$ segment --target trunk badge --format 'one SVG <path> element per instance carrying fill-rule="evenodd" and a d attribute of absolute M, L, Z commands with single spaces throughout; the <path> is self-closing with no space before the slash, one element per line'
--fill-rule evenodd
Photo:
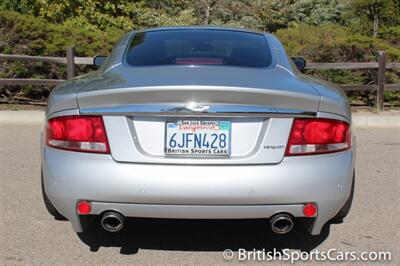
<path fill-rule="evenodd" d="M 189 111 L 196 112 L 207 112 L 210 107 L 209 105 L 199 105 L 192 103 L 190 104 L 185 106 L 184 109 Z"/>

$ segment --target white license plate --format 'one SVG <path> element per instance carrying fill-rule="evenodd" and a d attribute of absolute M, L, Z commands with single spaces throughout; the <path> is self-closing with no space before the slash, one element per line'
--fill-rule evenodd
<path fill-rule="evenodd" d="M 205 156 L 209 157 L 218 156 L 229 156 L 231 149 L 231 143 L 230 139 L 231 135 L 231 121 L 199 120 L 178 120 L 176 121 L 170 121 L 166 122 L 165 154 L 170 155 L 176 155 Z"/>

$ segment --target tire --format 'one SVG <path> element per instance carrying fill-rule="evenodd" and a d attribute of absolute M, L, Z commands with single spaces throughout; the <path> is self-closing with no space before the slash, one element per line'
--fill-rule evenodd
<path fill-rule="evenodd" d="M 336 215 L 335 217 L 330 220 L 334 223 L 341 223 L 348 214 L 351 208 L 352 202 L 354 197 L 355 179 L 355 174 L 354 172 L 353 177 L 351 191 L 349 198 L 340 210 Z"/>
<path fill-rule="evenodd" d="M 49 198 L 47 196 L 45 192 L 43 178 L 43 173 L 41 176 L 41 187 L 42 195 L 45 207 L 49 214 L 53 216 L 56 220 L 66 220 L 66 218 L 57 211 L 57 210 L 51 202 Z"/>

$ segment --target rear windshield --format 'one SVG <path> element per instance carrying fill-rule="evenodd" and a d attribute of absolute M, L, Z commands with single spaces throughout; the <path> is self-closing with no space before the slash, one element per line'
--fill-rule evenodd
<path fill-rule="evenodd" d="M 261 34 L 236 31 L 222 30 L 215 30 L 193 29 L 185 30 L 171 30 L 140 32 L 135 34 L 127 51 L 126 60 L 129 65 L 136 66 L 177 65 L 220 65 L 252 67 L 268 67 L 271 63 L 271 53 L 265 37 Z"/>

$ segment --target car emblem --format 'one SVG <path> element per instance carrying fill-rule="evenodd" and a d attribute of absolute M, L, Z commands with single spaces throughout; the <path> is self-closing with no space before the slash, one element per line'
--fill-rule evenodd
<path fill-rule="evenodd" d="M 188 104 L 190 105 L 186 105 L 184 108 L 187 110 L 195 112 L 207 112 L 207 110 L 211 107 L 208 105 L 202 105 L 192 104 Z"/>

